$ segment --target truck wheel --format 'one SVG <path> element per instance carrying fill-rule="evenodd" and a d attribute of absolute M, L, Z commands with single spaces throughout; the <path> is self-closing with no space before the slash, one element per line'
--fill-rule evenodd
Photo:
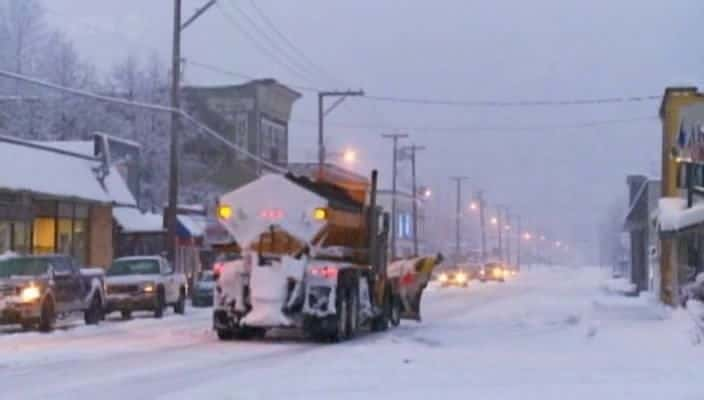
<path fill-rule="evenodd" d="M 154 312 L 154 317 L 159 319 L 163 317 L 165 304 L 164 294 L 163 289 L 159 289 L 156 298 L 156 302 Z"/>
<path fill-rule="evenodd" d="M 126 320 L 131 319 L 132 315 L 132 312 L 129 310 L 123 310 L 122 309 L 121 314 L 122 319 Z"/>
<path fill-rule="evenodd" d="M 390 322 L 392 326 L 396 327 L 400 324 L 401 316 L 401 302 L 396 296 L 392 296 L 391 303 L 391 309 Z"/>
<path fill-rule="evenodd" d="M 84 313 L 84 319 L 86 324 L 91 325 L 97 325 L 102 318 L 102 302 L 99 295 L 94 295 L 92 299 L 88 309 Z"/>
<path fill-rule="evenodd" d="M 347 330 L 347 335 L 349 338 L 354 337 L 358 329 L 359 325 L 359 320 L 358 316 L 359 312 L 359 298 L 358 293 L 355 286 L 348 293 L 348 306 L 347 319 L 348 323 Z"/>
<path fill-rule="evenodd" d="M 174 306 L 174 312 L 181 315 L 185 314 L 186 302 L 186 298 L 185 291 L 182 287 L 180 290 L 179 298 L 177 302 Z"/>
<path fill-rule="evenodd" d="M 336 320 L 336 326 L 334 334 L 332 338 L 333 340 L 338 342 L 343 341 L 347 339 L 349 335 L 348 326 L 348 317 L 349 303 L 347 293 L 345 289 L 339 291 L 337 300 L 336 315 L 335 322 Z"/>
<path fill-rule="evenodd" d="M 35 328 L 35 323 L 32 321 L 28 320 L 24 320 L 20 322 L 23 331 L 29 331 Z"/>
<path fill-rule="evenodd" d="M 56 318 L 55 310 L 53 301 L 50 299 L 46 299 L 42 304 L 40 315 L 39 324 L 39 330 L 42 332 L 50 332 L 54 329 Z"/>
<path fill-rule="evenodd" d="M 216 330 L 216 332 L 218 339 L 224 341 L 228 341 L 234 339 L 234 333 L 230 330 Z"/>

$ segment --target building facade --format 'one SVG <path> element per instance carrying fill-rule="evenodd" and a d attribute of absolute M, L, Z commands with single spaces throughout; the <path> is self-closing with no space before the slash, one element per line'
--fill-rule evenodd
<path fill-rule="evenodd" d="M 226 139 L 271 164 L 284 166 L 288 164 L 289 131 L 288 126 L 293 104 L 302 95 L 272 79 L 254 80 L 241 85 L 210 87 L 184 87 L 183 92 L 187 108 L 212 129 L 225 135 Z M 219 172 L 209 177 L 215 184 L 230 190 L 253 180 L 259 172 L 267 169 L 266 165 L 253 159 L 243 152 L 237 152 L 227 149 L 211 140 L 192 139 L 190 143 L 185 144 L 186 153 L 203 161 L 211 160 L 218 163 Z"/>
<path fill-rule="evenodd" d="M 98 159 L 55 149 L 6 137 L 0 137 L 0 253 L 9 251 L 25 254 L 44 254 L 59 253 L 73 256 L 84 265 L 107 267 L 112 260 L 112 202 L 102 183 L 109 173 Z"/>
<path fill-rule="evenodd" d="M 637 292 L 654 289 L 654 277 L 658 275 L 650 261 L 652 250 L 657 244 L 657 233 L 654 226 L 650 222 L 650 216 L 657 208 L 660 195 L 660 181 L 651 179 L 642 175 L 632 175 L 627 178 L 629 194 L 629 209 L 626 216 L 624 228 L 629 233 L 630 253 L 628 268 L 625 274 L 635 286 Z"/>

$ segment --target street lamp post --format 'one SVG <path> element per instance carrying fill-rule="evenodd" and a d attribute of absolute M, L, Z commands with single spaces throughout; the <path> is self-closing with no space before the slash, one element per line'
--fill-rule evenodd
<path fill-rule="evenodd" d="M 392 221 L 391 226 L 391 232 L 392 236 L 391 241 L 391 259 L 394 261 L 396 254 L 397 220 L 397 167 L 398 145 L 398 139 L 407 138 L 409 134 L 394 133 L 396 134 L 383 134 L 382 137 L 392 139 L 393 141 L 392 170 L 392 204 L 391 217 Z"/>
<path fill-rule="evenodd" d="M 318 92 L 318 152 L 319 174 L 319 179 L 322 179 L 323 170 L 325 162 L 324 127 L 324 117 L 330 113 L 348 97 L 353 96 L 364 96 L 364 91 L 362 90 L 354 91 L 349 90 L 345 91 L 324 91 Z M 325 97 L 337 97 L 337 101 L 330 106 L 327 110 L 324 110 L 324 101 Z"/>
<path fill-rule="evenodd" d="M 450 179 L 456 182 L 456 232 L 455 255 L 455 262 L 459 263 L 460 254 L 461 250 L 460 248 L 461 228 L 460 229 L 462 211 L 461 200 L 462 183 L 470 178 L 463 176 L 457 176 L 455 177 L 451 177 Z"/>

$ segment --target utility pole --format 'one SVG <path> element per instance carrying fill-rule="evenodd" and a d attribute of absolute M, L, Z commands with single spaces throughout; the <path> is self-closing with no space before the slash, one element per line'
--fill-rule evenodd
<path fill-rule="evenodd" d="M 397 166 L 398 144 L 398 139 L 407 138 L 409 134 L 401 134 L 398 133 L 394 134 L 382 134 L 383 138 L 393 139 L 392 173 L 392 199 L 391 222 L 391 232 L 392 236 L 391 241 L 391 260 L 394 260 L 396 255 L 397 220 Z"/>
<path fill-rule="evenodd" d="M 517 250 L 517 257 L 516 266 L 517 270 L 520 270 L 521 266 L 521 247 L 523 238 L 522 231 L 522 222 L 521 217 L 520 215 L 516 215 L 517 223 L 517 233 L 518 237 Z"/>
<path fill-rule="evenodd" d="M 171 111 L 170 138 L 169 171 L 168 205 L 165 213 L 167 229 L 167 249 L 169 260 L 176 263 L 176 233 L 178 204 L 180 136 L 181 124 L 180 116 L 177 112 Z M 181 0 L 173 0 L 173 25 L 171 71 L 170 105 L 173 110 L 180 110 L 181 52 L 181 33 L 199 17 L 215 4 L 216 0 L 211 0 L 202 7 L 196 10 L 195 14 L 182 24 Z"/>
<path fill-rule="evenodd" d="M 175 263 L 176 247 L 176 233 L 178 198 L 178 163 L 180 120 L 180 116 L 175 112 L 171 112 L 170 141 L 170 163 L 168 201 L 167 219 L 168 245 L 167 247 L 169 259 Z M 181 53 L 181 0 L 174 0 L 173 23 L 172 55 L 171 70 L 171 83 L 170 104 L 172 109 L 176 110 L 180 109 L 180 75 Z"/>
<path fill-rule="evenodd" d="M 511 215 L 507 208 L 505 214 L 506 219 L 504 228 L 506 231 L 506 259 L 508 264 L 510 265 L 512 261 L 511 252 L 511 231 L 513 228 L 511 225 Z"/>
<path fill-rule="evenodd" d="M 485 213 L 485 201 L 483 195 L 483 191 L 478 191 L 476 195 L 478 203 L 479 211 L 480 228 L 481 240 L 481 262 L 483 266 L 487 260 L 486 249 L 486 236 Z"/>
<path fill-rule="evenodd" d="M 364 91 L 362 90 L 354 91 L 348 90 L 346 91 L 326 91 L 318 92 L 318 148 L 319 178 L 322 179 L 323 169 L 325 162 L 326 152 L 324 142 L 324 117 L 334 110 L 338 106 L 348 97 L 353 96 L 364 96 Z M 324 101 L 325 97 L 337 97 L 338 99 L 326 110 L 324 110 Z"/>
<path fill-rule="evenodd" d="M 409 151 L 412 170 L 412 181 L 413 203 L 412 207 L 413 219 L 413 240 L 414 256 L 418 256 L 419 251 L 418 238 L 418 202 L 416 166 L 416 152 L 419 151 L 425 150 L 425 146 L 413 145 L 401 147 L 401 151 Z"/>
<path fill-rule="evenodd" d="M 498 247 L 498 252 L 499 260 L 502 261 L 504 256 L 502 238 L 503 225 L 503 221 L 501 212 L 502 210 L 501 206 L 497 205 L 496 210 L 497 208 L 497 225 Z"/>
<path fill-rule="evenodd" d="M 464 176 L 457 176 L 449 178 L 456 182 L 456 230 L 455 257 L 455 262 L 459 263 L 460 256 L 461 252 L 461 216 L 462 212 L 461 201 L 462 183 L 470 178 Z"/>

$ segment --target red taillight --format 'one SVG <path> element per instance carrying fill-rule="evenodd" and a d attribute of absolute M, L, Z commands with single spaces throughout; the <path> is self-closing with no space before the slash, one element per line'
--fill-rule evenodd
<path fill-rule="evenodd" d="M 265 209 L 260 211 L 259 216 L 264 219 L 271 220 L 279 220 L 283 218 L 284 214 L 283 210 L 279 209 Z"/>
<path fill-rule="evenodd" d="M 323 266 L 321 267 L 314 267 L 310 270 L 312 275 L 327 279 L 333 280 L 337 280 L 338 270 L 335 266 Z"/>
<path fill-rule="evenodd" d="M 224 267 L 224 263 L 218 262 L 214 264 L 213 269 L 213 273 L 216 278 L 219 277 Z"/>

